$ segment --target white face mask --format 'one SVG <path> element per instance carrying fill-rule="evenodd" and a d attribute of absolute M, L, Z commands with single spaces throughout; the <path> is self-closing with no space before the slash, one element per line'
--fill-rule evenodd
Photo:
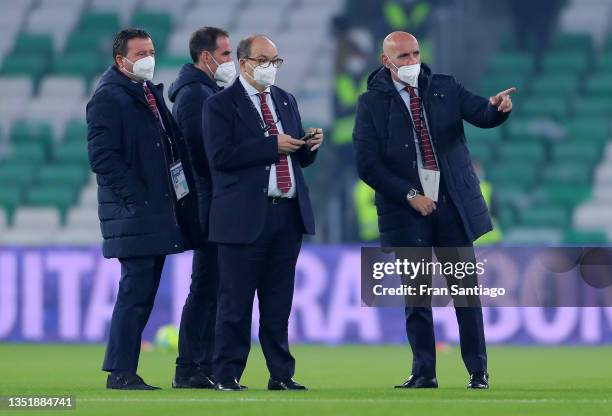
<path fill-rule="evenodd" d="M 125 71 L 133 75 L 138 79 L 142 81 L 148 81 L 152 80 L 154 74 L 155 64 L 155 60 L 153 56 L 149 56 L 140 59 L 133 63 L 128 59 L 124 57 L 125 60 L 133 64 L 133 72 L 129 72 L 126 68 Z"/>
<path fill-rule="evenodd" d="M 271 64 L 268 67 L 264 68 L 260 66 L 255 67 L 252 78 L 256 83 L 265 88 L 270 87 L 268 86 L 274 85 L 276 73 L 278 69 Z"/>
<path fill-rule="evenodd" d="M 217 61 L 211 56 L 217 67 L 216 71 L 214 73 L 214 79 L 221 82 L 225 83 L 229 83 L 235 78 L 236 72 L 235 66 L 233 61 L 226 62 L 221 64 L 217 63 Z M 210 67 L 206 64 L 211 73 L 213 72 Z"/>
<path fill-rule="evenodd" d="M 420 73 L 420 67 L 421 67 L 420 63 L 409 65 L 402 66 L 398 68 L 394 63 L 389 60 L 390 63 L 396 68 L 396 72 L 399 79 L 409 85 L 413 87 L 417 86 L 418 77 Z"/>

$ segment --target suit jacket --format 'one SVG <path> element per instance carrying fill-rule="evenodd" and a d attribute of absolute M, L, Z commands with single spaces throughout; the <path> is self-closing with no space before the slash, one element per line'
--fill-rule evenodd
<path fill-rule="evenodd" d="M 236 79 L 232 85 L 208 99 L 204 105 L 203 116 L 204 145 L 209 162 L 213 184 L 213 193 L 210 214 L 209 239 L 214 242 L 232 244 L 248 244 L 254 242 L 262 233 L 269 205 L 268 186 L 270 171 L 269 166 L 279 160 L 277 140 L 275 135 L 266 138 L 261 119 L 240 81 Z M 316 157 L 316 152 L 311 152 L 305 145 L 290 156 L 293 164 L 296 193 L 305 234 L 315 234 L 314 219 L 309 196 L 309 191 L 301 169 L 313 163 Z M 271 86 L 270 91 L 282 123 L 284 132 L 295 138 L 304 137 L 304 132 L 296 101 L 292 95 L 277 87 Z"/>
<path fill-rule="evenodd" d="M 359 177 L 375 190 L 375 201 L 377 208 L 380 234 L 408 228 L 422 216 L 410 206 L 406 197 L 409 190 L 413 188 L 422 191 L 418 174 L 418 168 L 411 115 L 395 87 L 388 69 L 381 67 L 372 73 L 368 80 L 368 90 L 359 97 L 353 140 Z M 457 209 L 468 237 L 472 241 L 493 228 L 487 207 L 479 186 L 479 180 L 474 171 L 463 128 L 463 119 L 480 128 L 491 128 L 500 125 L 508 118 L 509 114 L 500 112 L 484 98 L 469 92 L 451 76 L 431 73 L 430 69 L 423 63 L 419 81 L 419 87 L 440 169 L 449 195 Z"/>

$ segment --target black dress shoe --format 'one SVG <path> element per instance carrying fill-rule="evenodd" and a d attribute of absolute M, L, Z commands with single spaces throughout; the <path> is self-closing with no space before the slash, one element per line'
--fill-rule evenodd
<path fill-rule="evenodd" d="M 307 390 L 306 387 L 298 383 L 291 378 L 283 381 L 273 380 L 275 379 L 270 379 L 268 383 L 268 390 Z"/>
<path fill-rule="evenodd" d="M 187 372 L 181 371 L 177 368 L 174 379 L 172 381 L 172 387 L 175 388 L 202 389 L 215 389 L 215 384 L 213 376 L 207 375 L 204 371 L 200 370 L 196 370 L 191 372 Z"/>
<path fill-rule="evenodd" d="M 396 385 L 395 388 L 438 388 L 438 382 L 436 377 L 428 377 L 411 375 L 404 383 L 400 385 Z"/>
<path fill-rule="evenodd" d="M 470 379 L 467 386 L 468 389 L 489 389 L 489 381 L 488 383 L 489 375 L 487 372 L 478 372 L 470 374 Z"/>
<path fill-rule="evenodd" d="M 160 390 L 159 387 L 152 386 L 145 383 L 143 379 L 136 374 L 124 373 L 120 374 L 116 374 L 110 373 L 107 379 L 107 389 L 130 390 Z"/>
<path fill-rule="evenodd" d="M 215 385 L 215 390 L 224 391 L 243 391 L 248 389 L 248 387 L 239 384 L 237 380 L 235 378 L 233 381 L 225 382 L 217 382 Z"/>

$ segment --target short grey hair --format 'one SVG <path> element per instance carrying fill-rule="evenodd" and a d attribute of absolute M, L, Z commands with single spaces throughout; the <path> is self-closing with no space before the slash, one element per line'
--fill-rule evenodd
<path fill-rule="evenodd" d="M 263 37 L 269 39 L 266 35 L 260 34 L 253 34 L 245 37 L 241 39 L 237 47 L 237 59 L 241 59 L 249 57 L 251 53 L 251 47 L 253 42 L 256 38 Z"/>

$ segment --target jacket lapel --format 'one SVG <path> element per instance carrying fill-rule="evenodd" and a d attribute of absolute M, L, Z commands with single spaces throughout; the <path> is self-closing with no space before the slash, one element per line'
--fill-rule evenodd
<path fill-rule="evenodd" d="M 283 129 L 285 133 L 290 135 L 295 138 L 300 138 L 296 126 L 294 122 L 294 118 L 288 101 L 278 89 L 274 87 L 271 87 L 271 95 L 275 106 L 278 112 Z"/>
<path fill-rule="evenodd" d="M 266 137 L 262 128 L 262 121 L 258 113 L 246 91 L 242 86 L 238 78 L 237 78 L 229 88 L 232 90 L 232 95 L 236 108 L 236 113 L 251 131 L 257 135 L 255 136 Z"/>

